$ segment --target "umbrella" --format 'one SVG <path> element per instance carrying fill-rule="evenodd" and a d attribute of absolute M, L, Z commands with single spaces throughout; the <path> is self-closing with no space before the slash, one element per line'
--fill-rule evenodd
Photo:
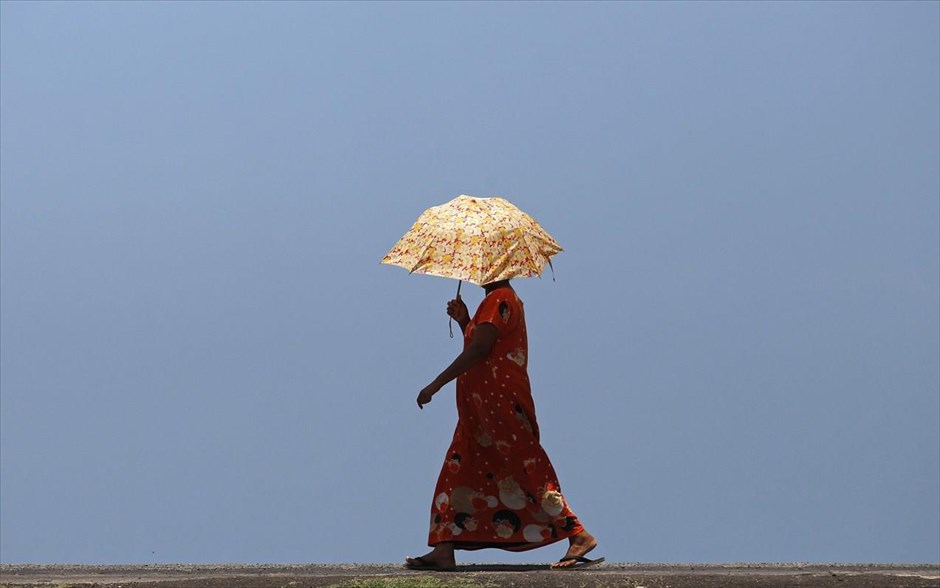
<path fill-rule="evenodd" d="M 559 244 L 531 217 L 504 199 L 498 197 L 484 198 L 462 195 L 445 204 L 429 208 L 421 214 L 410 230 L 396 243 L 383 259 L 382 263 L 400 266 L 411 272 L 446 277 L 481 285 L 512 278 L 540 275 L 546 264 L 551 267 L 551 256 L 563 250 Z"/>

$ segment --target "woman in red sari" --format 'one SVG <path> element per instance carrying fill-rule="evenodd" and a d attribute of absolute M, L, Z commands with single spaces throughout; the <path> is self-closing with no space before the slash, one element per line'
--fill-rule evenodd
<path fill-rule="evenodd" d="M 566 539 L 570 542 L 566 555 L 552 567 L 556 569 L 573 569 L 601 561 L 585 557 L 598 543 L 583 527 L 563 496 L 554 470 L 539 440 L 539 432 L 527 371 L 528 350 L 523 305 L 507 280 L 484 285 L 486 296 L 471 320 L 466 306 L 459 298 L 449 301 L 446 312 L 458 322 L 464 334 L 464 350 L 433 382 L 421 390 L 416 400 L 420 409 L 446 384 L 456 378 L 457 426 L 434 492 L 428 545 L 434 549 L 421 557 L 406 558 L 406 566 L 412 569 L 451 570 L 456 567 L 454 551 L 488 548 L 524 551 Z"/>

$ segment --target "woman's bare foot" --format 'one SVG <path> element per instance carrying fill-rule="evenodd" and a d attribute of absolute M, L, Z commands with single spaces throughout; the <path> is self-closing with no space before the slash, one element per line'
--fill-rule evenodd
<path fill-rule="evenodd" d="M 431 552 L 419 557 L 405 557 L 405 566 L 410 569 L 421 570 L 446 571 L 453 571 L 456 567 L 454 551 L 454 547 L 452 543 L 438 543 Z"/>
<path fill-rule="evenodd" d="M 574 558 L 583 557 L 597 546 L 597 540 L 585 530 L 576 535 L 569 537 L 569 547 L 564 557 L 557 563 L 551 564 L 551 568 L 556 569 L 562 569 L 571 567 L 577 565 L 578 561 Z"/>

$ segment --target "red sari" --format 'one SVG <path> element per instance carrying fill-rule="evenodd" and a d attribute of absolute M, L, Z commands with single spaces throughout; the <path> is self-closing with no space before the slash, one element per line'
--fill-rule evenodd
<path fill-rule="evenodd" d="M 513 551 L 523 551 L 543 546 L 579 533 L 584 529 L 562 495 L 555 471 L 539 441 L 539 433 L 527 370 L 527 342 L 523 305 L 512 288 L 504 287 L 491 291 L 482 302 L 463 335 L 465 347 L 472 340 L 477 324 L 490 323 L 498 329 L 498 337 L 490 355 L 457 379 L 456 392 L 458 423 L 436 486 L 432 507 L 429 546 L 452 541 L 457 549 L 500 548 Z"/>

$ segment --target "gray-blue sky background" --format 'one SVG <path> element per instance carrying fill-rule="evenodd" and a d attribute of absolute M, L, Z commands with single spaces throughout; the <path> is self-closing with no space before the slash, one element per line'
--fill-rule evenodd
<path fill-rule="evenodd" d="M 456 418 L 450 385 L 422 412 L 413 397 L 458 352 L 443 311 L 457 284 L 377 263 L 420 213 L 461 193 L 505 196 L 539 220 L 567 250 L 555 258 L 555 276 L 517 282 L 529 319 L 531 372 L 544 442 L 574 509 L 602 544 L 597 553 L 616 561 L 939 561 L 940 555 L 940 15 L 939 3 L 413 3 L 1 3 L 0 8 L 0 270 L 0 558 L 4 562 L 386 562 L 420 552 L 426 539 L 431 493 Z M 522 555 L 480 551 L 470 561 L 545 561 L 561 555 L 561 545 Z M 465 288 L 471 307 L 481 292 Z"/>

